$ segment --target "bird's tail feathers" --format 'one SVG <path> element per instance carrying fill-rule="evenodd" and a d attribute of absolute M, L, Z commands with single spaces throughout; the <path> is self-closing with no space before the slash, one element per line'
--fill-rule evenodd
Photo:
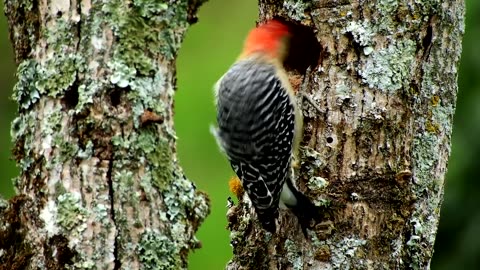
<path fill-rule="evenodd" d="M 278 217 L 278 208 L 270 208 L 266 209 L 255 209 L 259 220 L 263 228 L 273 234 L 274 233 L 276 232 L 276 220 Z"/>

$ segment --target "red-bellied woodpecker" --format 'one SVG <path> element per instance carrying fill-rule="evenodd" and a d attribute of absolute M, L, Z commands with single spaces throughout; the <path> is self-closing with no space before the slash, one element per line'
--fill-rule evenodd
<path fill-rule="evenodd" d="M 272 233 L 276 231 L 279 203 L 289 207 L 298 218 L 304 234 L 312 219 L 316 219 L 317 209 L 308 198 L 296 189 L 293 183 L 292 159 L 296 154 L 302 137 L 303 123 L 301 110 L 296 106 L 295 95 L 282 64 L 287 52 L 288 40 L 291 35 L 288 26 L 278 20 L 271 20 L 251 31 L 246 39 L 243 51 L 238 59 L 215 85 L 218 129 L 212 129 L 220 148 L 224 151 L 250 199 L 260 222 L 264 228 Z"/>

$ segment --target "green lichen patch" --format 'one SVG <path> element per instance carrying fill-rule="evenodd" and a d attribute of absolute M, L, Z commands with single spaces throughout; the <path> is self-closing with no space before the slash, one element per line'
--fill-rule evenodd
<path fill-rule="evenodd" d="M 94 146 L 92 141 L 90 140 L 88 140 L 87 143 L 83 149 L 79 149 L 78 152 L 77 157 L 81 159 L 87 159 L 91 157 L 92 157 L 94 150 Z"/>
<path fill-rule="evenodd" d="M 330 250 L 332 251 L 331 256 L 331 262 L 335 269 L 348 269 L 355 268 L 352 258 L 354 258 L 356 254 L 367 242 L 366 240 L 357 238 L 350 237 L 346 237 L 341 240 L 333 244 L 334 248 Z"/>
<path fill-rule="evenodd" d="M 167 208 L 167 215 L 170 220 L 178 220 L 193 219 L 197 225 L 199 221 L 204 220 L 209 211 L 209 204 L 208 197 L 204 196 L 199 196 L 193 183 L 187 179 L 183 176 L 176 177 L 170 185 L 169 189 L 165 189 L 163 192 L 164 201 Z M 175 170 L 180 172 L 180 167 Z M 183 234 L 181 231 L 179 237 Z"/>
<path fill-rule="evenodd" d="M 425 0 L 421 1 L 414 1 L 412 6 L 411 7 L 415 13 L 422 15 L 428 15 L 432 14 L 432 11 L 436 11 L 440 8 L 437 7 L 444 1 L 438 0 Z"/>
<path fill-rule="evenodd" d="M 284 244 L 286 252 L 286 256 L 288 260 L 291 264 L 293 270 L 299 270 L 304 269 L 304 265 L 302 257 L 298 255 L 302 252 L 301 251 L 298 246 L 294 242 L 289 239 L 287 239 Z"/>
<path fill-rule="evenodd" d="M 412 233 L 406 243 L 406 248 L 409 253 L 408 259 L 405 263 L 412 269 L 418 270 L 421 269 L 425 269 L 425 264 L 429 261 L 433 254 L 433 246 L 437 229 L 438 223 L 438 219 L 435 217 L 421 217 L 417 211 L 410 220 L 411 232 Z M 437 214 L 431 213 L 436 216 Z"/>
<path fill-rule="evenodd" d="M 118 41 L 113 57 L 113 62 L 119 62 L 119 64 L 124 64 L 135 70 L 138 75 L 143 76 L 148 76 L 156 71 L 156 62 L 160 57 L 169 60 L 173 60 L 180 46 L 184 31 L 188 25 L 186 20 L 187 16 L 187 9 L 188 1 L 182 1 L 173 5 L 169 5 L 163 1 L 145 0 L 137 0 L 132 2 L 133 5 L 119 1 L 111 1 L 103 6 L 103 11 L 106 20 L 113 28 Z"/>
<path fill-rule="evenodd" d="M 361 76 L 363 82 L 367 84 L 370 88 L 377 88 L 386 92 L 392 92 L 407 87 L 408 82 L 414 69 L 413 65 L 415 60 L 416 42 L 406 39 L 394 44 L 389 45 L 387 48 L 375 51 L 368 56 L 365 63 L 358 72 Z"/>
<path fill-rule="evenodd" d="M 84 84 L 80 84 L 77 89 L 78 95 L 78 100 L 74 110 L 73 110 L 71 114 L 78 114 L 82 112 L 85 108 L 87 104 L 92 104 L 93 102 L 93 96 L 102 88 L 101 84 L 94 83 L 90 83 L 88 86 Z"/>
<path fill-rule="evenodd" d="M 309 1 L 289 0 L 287 0 L 283 2 L 283 7 L 284 9 L 287 13 L 289 18 L 299 21 L 301 21 L 308 18 L 306 14 L 311 5 L 311 2 Z"/>
<path fill-rule="evenodd" d="M 155 142 L 155 148 L 151 149 L 153 150 L 147 154 L 148 159 L 152 165 L 152 171 L 153 177 L 152 181 L 155 187 L 160 190 L 165 190 L 169 189 L 172 183 L 173 179 L 173 167 L 172 160 L 173 154 L 169 143 L 165 139 L 159 138 L 157 142 Z"/>
<path fill-rule="evenodd" d="M 193 202 L 191 205 L 190 211 L 192 215 L 193 219 L 193 225 L 195 230 L 197 230 L 200 225 L 210 213 L 210 209 L 211 205 L 210 200 L 208 196 L 205 192 L 196 190 L 194 197 Z"/>
<path fill-rule="evenodd" d="M 35 82 L 35 87 L 41 95 L 47 94 L 52 97 L 57 97 L 63 94 L 69 87 L 73 85 L 76 79 L 78 66 L 76 62 L 78 61 L 76 53 L 69 53 L 71 54 L 59 55 L 54 58 L 47 60 L 44 64 L 36 66 L 37 79 Z"/>
<path fill-rule="evenodd" d="M 12 140 L 15 144 L 13 151 L 14 157 L 17 162 L 17 165 L 23 173 L 29 170 L 34 161 L 31 154 L 35 139 L 34 137 L 35 127 L 37 122 L 35 112 L 33 111 L 27 112 L 29 113 L 22 114 L 13 120 L 11 127 L 11 134 Z"/>
<path fill-rule="evenodd" d="M 76 262 L 75 262 L 73 266 L 73 269 L 95 269 L 96 262 L 92 260 L 87 259 Z"/>
<path fill-rule="evenodd" d="M 40 125 L 40 130 L 41 134 L 43 137 L 52 136 L 57 133 L 58 133 L 60 128 L 61 128 L 61 122 L 63 115 L 60 104 L 56 106 L 46 106 L 44 110 L 44 114 L 43 121 L 42 125 Z"/>
<path fill-rule="evenodd" d="M 133 172 L 127 169 L 125 169 L 125 165 L 128 164 L 128 161 L 120 161 L 115 161 L 115 171 L 112 177 L 113 179 L 113 189 L 118 192 L 118 196 L 116 196 L 120 202 L 130 203 L 134 205 L 138 205 L 140 200 L 139 195 L 135 195 L 134 191 L 131 187 L 135 185 L 135 180 Z M 116 222 L 120 221 L 117 218 Z"/>
<path fill-rule="evenodd" d="M 84 223 L 88 214 L 87 210 L 83 207 L 81 199 L 81 195 L 78 193 L 65 193 L 57 197 L 57 221 L 60 226 L 67 231 L 71 231 L 79 225 Z M 81 230 L 83 229 L 79 228 Z"/>
<path fill-rule="evenodd" d="M 300 160 L 302 160 L 301 165 L 299 172 L 295 172 L 295 175 L 302 176 L 305 178 L 312 180 L 307 182 L 307 186 L 308 186 L 310 190 L 315 191 L 317 190 L 317 184 L 319 184 L 318 180 L 322 180 L 317 178 L 319 171 L 326 165 L 322 162 L 322 158 L 320 153 L 309 147 L 302 147 L 301 156 Z"/>
<path fill-rule="evenodd" d="M 115 171 L 113 175 L 115 182 L 123 193 L 130 194 L 129 187 L 133 185 L 134 178 L 132 166 L 145 166 L 144 172 L 140 180 L 140 184 L 147 193 L 147 195 L 152 193 L 154 188 L 161 192 L 171 189 L 172 182 L 174 181 L 173 155 L 170 142 L 166 139 L 159 136 L 154 127 L 140 129 L 138 132 L 132 131 L 128 137 L 119 136 L 115 136 L 111 139 L 114 146 L 115 160 Z M 130 198 L 128 194 L 127 196 L 119 196 L 123 199 Z"/>
<path fill-rule="evenodd" d="M 342 33 L 347 33 L 347 32 L 351 33 L 353 37 L 355 42 L 361 46 L 368 46 L 373 44 L 373 38 L 375 35 L 375 33 L 372 27 L 372 24 L 368 21 L 362 21 L 360 22 L 356 21 L 352 21 L 343 29 Z"/>
<path fill-rule="evenodd" d="M 398 5 L 398 0 L 380 0 L 377 5 L 378 10 L 384 15 L 392 14 L 397 9 Z"/>
<path fill-rule="evenodd" d="M 164 115 L 166 111 L 167 106 L 160 97 L 165 94 L 164 91 L 169 95 L 173 95 L 173 91 L 168 92 L 168 83 L 162 72 L 158 71 L 153 78 L 138 78 L 129 84 L 131 91 L 127 95 L 128 99 L 132 101 L 132 105 L 133 113 L 135 121 L 135 126 L 138 127 L 139 125 L 138 120 L 139 116 L 143 114 L 145 110 L 149 109 L 148 110 L 155 113 L 159 115 Z"/>
<path fill-rule="evenodd" d="M 142 235 L 136 251 L 142 265 L 142 269 L 176 269 L 181 269 L 182 264 L 180 260 L 179 251 L 174 241 L 158 231 L 147 229 Z"/>
<path fill-rule="evenodd" d="M 121 200 L 137 205 L 140 199 L 139 194 L 131 192 L 131 187 L 135 185 L 135 176 L 132 172 L 132 160 L 136 160 L 133 165 L 143 166 L 143 172 L 139 183 L 148 198 L 154 200 L 154 194 L 160 193 L 163 199 L 164 207 L 157 209 L 160 219 L 169 225 L 163 235 L 169 235 L 168 239 L 172 244 L 169 248 L 186 260 L 186 250 L 199 245 L 197 241 L 189 231 L 188 221 L 192 222 L 194 233 L 198 228 L 199 224 L 209 212 L 208 198 L 198 193 L 192 182 L 185 178 L 179 167 L 175 165 L 175 160 L 171 141 L 160 136 L 155 126 L 148 126 L 131 133 L 128 137 L 118 136 L 113 137 L 112 141 L 115 149 L 116 156 L 121 153 L 122 159 L 115 159 L 113 171 L 113 187 Z M 149 263 L 156 270 L 157 258 L 162 257 L 156 253 L 152 254 L 158 257 L 153 258 L 149 252 L 145 250 L 145 263 Z M 123 224 L 123 215 L 116 215 L 116 224 Z M 138 228 L 142 227 L 142 220 L 133 221 Z"/>
<path fill-rule="evenodd" d="M 307 183 L 307 187 L 311 190 L 315 192 L 319 192 L 325 190 L 329 183 L 326 179 L 318 176 L 314 177 L 311 177 Z"/>
<path fill-rule="evenodd" d="M 413 157 L 415 169 L 414 176 L 415 174 L 414 180 L 417 185 L 416 191 L 416 195 L 420 195 L 429 187 L 431 182 L 429 180 L 432 176 L 432 172 L 434 167 L 440 158 L 440 154 L 438 150 L 439 145 L 438 136 L 437 134 L 426 131 L 421 134 L 419 134 L 414 138 L 413 145 L 414 150 L 413 153 Z"/>
<path fill-rule="evenodd" d="M 38 79 L 38 74 L 36 69 L 37 65 L 34 60 L 25 60 L 19 64 L 16 75 L 19 81 L 15 84 L 12 97 L 22 109 L 27 109 L 38 101 L 40 97 L 40 93 L 33 83 Z"/>
<path fill-rule="evenodd" d="M 75 34 L 76 22 L 59 17 L 52 22 L 50 26 L 41 28 L 41 34 L 46 43 L 45 48 L 47 48 L 44 57 L 41 62 L 31 59 L 27 59 L 20 63 L 17 73 L 19 80 L 14 89 L 14 99 L 21 104 L 22 108 L 27 109 L 39 99 L 41 95 L 47 95 L 52 97 L 56 97 L 62 94 L 75 82 L 77 76 L 77 72 L 83 64 L 82 59 L 75 53 L 76 43 Z M 61 54 L 54 54 L 53 51 L 62 52 Z"/>
<path fill-rule="evenodd" d="M 130 67 L 124 63 L 122 62 L 111 62 L 107 64 L 112 71 L 112 75 L 110 77 L 110 82 L 115 85 L 119 86 L 120 88 L 124 88 L 128 86 L 130 82 L 131 81 L 135 78 L 136 74 L 136 70 L 134 67 Z"/>
<path fill-rule="evenodd" d="M 181 220 L 187 217 L 185 211 L 185 207 L 191 204 L 194 195 L 193 191 L 193 186 L 191 182 L 184 178 L 178 178 L 173 182 L 170 190 L 165 190 L 163 193 L 164 198 L 164 202 L 167 207 L 167 215 L 170 220 Z"/>
<path fill-rule="evenodd" d="M 131 5 L 117 1 L 112 1 L 103 6 L 102 10 L 107 22 L 113 29 L 116 41 L 112 57 L 108 63 L 111 73 L 110 82 L 122 89 L 128 89 L 128 97 L 132 102 L 133 116 L 135 127 L 139 127 L 139 118 L 145 110 L 149 110 L 159 115 L 163 115 L 169 104 L 165 104 L 161 97 L 166 89 L 168 96 L 173 95 L 173 89 L 169 87 L 171 78 L 165 78 L 166 71 L 160 69 L 159 61 L 173 61 L 179 49 L 188 25 L 187 18 L 188 1 L 180 1 L 172 6 L 164 1 L 142 0 L 135 0 Z"/>

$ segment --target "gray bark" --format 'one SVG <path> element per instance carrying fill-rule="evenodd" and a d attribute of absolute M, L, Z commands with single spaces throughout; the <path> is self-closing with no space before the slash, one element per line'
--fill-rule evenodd
<path fill-rule="evenodd" d="M 14 157 L 22 171 L 15 182 L 17 196 L 0 206 L 0 269 L 186 269 L 188 252 L 200 245 L 194 234 L 210 210 L 208 199 L 185 177 L 177 162 L 173 124 L 173 95 L 175 91 L 175 58 L 189 24 L 195 21 L 195 14 L 202 0 L 160 1 L 25 1 L 5 0 L 5 8 L 18 69 L 14 97 L 19 105 L 18 116 L 12 124 L 12 135 L 14 142 Z"/>
<path fill-rule="evenodd" d="M 260 0 L 260 21 L 279 16 L 291 22 L 311 28 L 322 48 L 318 63 L 303 73 L 294 70 L 290 71 L 291 80 L 299 92 L 303 91 L 322 109 L 320 113 L 307 103 L 303 103 L 305 122 L 301 164 L 297 185 L 319 205 L 327 205 L 332 213 L 326 215 L 326 220 L 310 231 L 308 239 L 304 238 L 293 215 L 287 211 L 280 215 L 280 231 L 273 235 L 266 234 L 255 220 L 253 212 L 244 200 L 229 209 L 228 216 L 234 254 L 226 269 L 429 269 L 442 203 L 445 176 L 450 149 L 452 126 L 457 90 L 457 72 L 461 51 L 465 9 L 463 0 L 369 1 L 350 0 L 338 1 L 276 1 Z"/>

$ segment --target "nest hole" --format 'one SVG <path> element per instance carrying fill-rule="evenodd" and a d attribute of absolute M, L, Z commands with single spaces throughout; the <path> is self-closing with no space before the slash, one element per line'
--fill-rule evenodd
<path fill-rule="evenodd" d="M 64 96 L 61 100 L 61 102 L 63 109 L 68 110 L 66 111 L 74 109 L 77 105 L 79 101 L 79 90 L 78 92 L 79 84 L 77 80 L 65 91 Z"/>
<path fill-rule="evenodd" d="M 289 47 L 286 59 L 284 61 L 284 66 L 287 71 L 304 74 L 309 67 L 315 68 L 318 64 L 321 51 L 321 46 L 312 27 L 302 25 L 296 22 L 287 21 L 282 18 L 274 18 L 289 26 L 292 35 L 290 39 Z"/>

